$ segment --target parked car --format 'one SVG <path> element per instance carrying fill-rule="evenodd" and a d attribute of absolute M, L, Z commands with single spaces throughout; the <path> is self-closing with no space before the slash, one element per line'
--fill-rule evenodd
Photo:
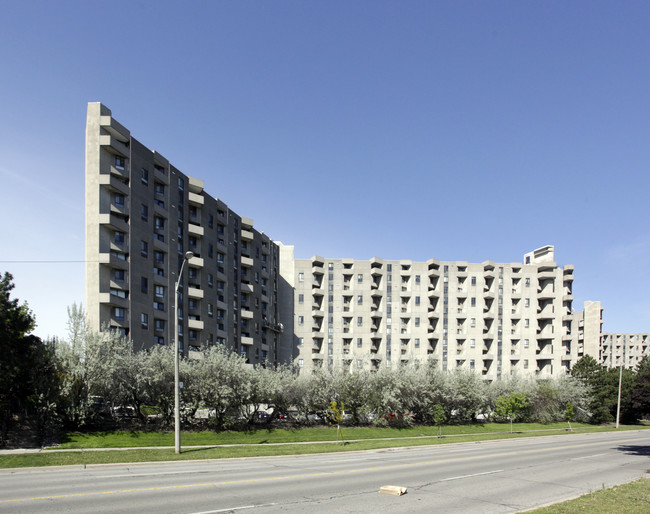
<path fill-rule="evenodd" d="M 254 419 L 259 422 L 262 422 L 268 420 L 269 416 L 269 414 L 265 411 L 257 411 L 254 416 Z"/>

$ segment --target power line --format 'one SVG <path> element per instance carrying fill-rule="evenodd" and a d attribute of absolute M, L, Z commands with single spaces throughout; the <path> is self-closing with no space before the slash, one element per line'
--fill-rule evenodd
<path fill-rule="evenodd" d="M 94 261 L 80 260 L 10 260 L 12 261 L 1 260 L 0 264 L 14 263 L 25 264 L 39 264 L 46 263 L 50 264 L 55 263 L 98 263 L 101 261 L 92 260 Z"/>

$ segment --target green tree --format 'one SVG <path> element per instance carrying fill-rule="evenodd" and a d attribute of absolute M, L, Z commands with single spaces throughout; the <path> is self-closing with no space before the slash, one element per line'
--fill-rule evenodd
<path fill-rule="evenodd" d="M 650 415 L 650 357 L 644 356 L 642 360 L 638 363 L 634 380 L 629 392 L 629 398 L 627 404 L 627 409 L 629 413 L 629 417 L 635 420 L 641 419 Z"/>
<path fill-rule="evenodd" d="M 523 416 L 530 405 L 525 393 L 510 393 L 512 394 L 502 396 L 497 399 L 496 406 L 496 414 L 500 417 L 505 418 L 510 420 L 511 428 L 511 434 L 513 431 L 513 421 L 518 417 Z"/>
<path fill-rule="evenodd" d="M 0 280 L 0 446 L 5 443 L 10 421 L 14 415 L 19 414 L 24 419 L 32 419 L 36 421 L 36 427 L 42 440 L 49 426 L 56 422 L 56 403 L 58 391 L 57 375 L 52 344 L 43 344 L 42 340 L 31 333 L 35 326 L 35 317 L 26 303 L 20 304 L 18 299 L 11 299 L 11 293 L 14 288 L 13 276 L 6 271 Z"/>
<path fill-rule="evenodd" d="M 435 424 L 438 428 L 439 437 L 442 437 L 442 428 L 443 424 L 447 421 L 447 415 L 444 408 L 440 403 L 436 403 L 433 407 L 432 416 Z"/>

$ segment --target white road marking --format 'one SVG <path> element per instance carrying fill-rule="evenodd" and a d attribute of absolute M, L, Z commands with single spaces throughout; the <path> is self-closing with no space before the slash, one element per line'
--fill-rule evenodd
<path fill-rule="evenodd" d="M 225 512 L 229 512 L 237 510 L 241 510 L 271 506 L 276 505 L 276 503 L 269 503 L 265 504 L 261 504 L 244 506 L 228 508 L 216 510 L 208 511 L 197 512 L 191 514 L 213 514 Z"/>
<path fill-rule="evenodd" d="M 604 455 L 608 455 L 605 453 L 599 453 L 601 454 L 596 454 L 587 456 L 571 458 L 570 460 L 578 460 L 590 458 L 595 457 L 603 456 Z"/>
<path fill-rule="evenodd" d="M 493 470 L 495 471 L 491 471 L 485 472 L 472 474 L 460 476 L 453 477 L 441 480 L 442 482 L 474 477 L 479 476 L 498 473 L 505 471 L 503 470 Z"/>

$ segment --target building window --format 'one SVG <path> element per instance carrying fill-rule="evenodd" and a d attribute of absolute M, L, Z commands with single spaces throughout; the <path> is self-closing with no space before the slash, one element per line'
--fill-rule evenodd
<path fill-rule="evenodd" d="M 298 319 L 298 323 L 299 325 L 303 325 L 304 323 L 304 316 L 299 316 Z"/>
<path fill-rule="evenodd" d="M 525 281 L 525 287 L 530 287 L 530 278 L 526 278 Z"/>
<path fill-rule="evenodd" d="M 304 365 L 304 359 L 300 358 L 299 360 L 298 358 L 298 365 L 299 367 L 303 367 Z"/>
<path fill-rule="evenodd" d="M 149 174 L 147 169 L 143 168 L 141 170 L 141 182 L 144 184 L 148 184 Z"/>
<path fill-rule="evenodd" d="M 114 270 L 114 280 L 117 282 L 124 282 L 125 278 L 125 271 L 123 270 L 116 270 L 118 269 Z"/>
<path fill-rule="evenodd" d="M 141 204 L 141 219 L 147 221 L 148 219 L 148 206 Z"/>
<path fill-rule="evenodd" d="M 363 281 L 363 274 L 358 274 L 357 278 L 357 282 L 360 283 L 364 282 Z"/>
<path fill-rule="evenodd" d="M 473 307 L 477 306 L 476 305 L 476 299 L 477 298 L 473 297 L 471 299 L 470 305 Z"/>
<path fill-rule="evenodd" d="M 115 307 L 113 309 L 113 315 L 114 319 L 119 320 L 121 321 L 125 319 L 125 308 Z"/>
<path fill-rule="evenodd" d="M 141 241 L 141 254 L 143 257 L 147 257 L 148 253 L 148 243 L 145 241 Z"/>
<path fill-rule="evenodd" d="M 146 329 L 144 330 L 148 329 L 148 314 L 144 313 L 142 313 L 141 316 L 141 328 Z"/>
<path fill-rule="evenodd" d="M 364 319 L 360 316 L 358 317 L 357 318 L 357 326 L 362 326 L 362 319 Z"/>
<path fill-rule="evenodd" d="M 529 348 L 529 339 L 525 339 L 524 342 L 524 348 Z"/>
<path fill-rule="evenodd" d="M 114 193 L 114 204 L 118 207 L 124 207 L 125 205 L 125 197 L 123 194 L 119 193 Z"/>
<path fill-rule="evenodd" d="M 416 275 L 415 278 L 415 282 L 416 284 L 420 284 L 421 280 L 420 275 Z"/>
<path fill-rule="evenodd" d="M 471 318 L 470 323 L 470 327 L 472 327 L 472 328 L 476 326 L 476 320 L 475 318 Z"/>
<path fill-rule="evenodd" d="M 470 339 L 470 348 L 475 348 L 475 339 Z"/>
<path fill-rule="evenodd" d="M 298 339 L 298 346 L 303 346 L 304 340 L 304 338 L 300 337 Z"/>
<path fill-rule="evenodd" d="M 153 303 L 153 308 L 156 310 L 164 311 L 164 303 L 155 301 Z"/>
<path fill-rule="evenodd" d="M 472 286 L 476 286 L 476 278 L 477 277 L 473 276 L 471 278 L 471 284 Z"/>
<path fill-rule="evenodd" d="M 421 297 L 417 296 L 415 298 L 415 305 L 418 306 L 420 305 L 420 298 Z"/>
<path fill-rule="evenodd" d="M 160 230 L 164 230 L 164 226 L 165 222 L 164 218 L 159 217 L 155 217 L 155 229 Z"/>
<path fill-rule="evenodd" d="M 304 302 L 304 294 L 299 294 L 298 297 L 298 302 L 299 304 L 303 304 Z"/>
<path fill-rule="evenodd" d="M 196 341 L 198 337 L 198 333 L 197 330 L 191 329 L 190 329 L 188 333 L 190 341 Z"/>
<path fill-rule="evenodd" d="M 421 318 L 417 317 L 415 319 L 415 326 L 418 327 L 420 326 L 420 319 Z"/>
<path fill-rule="evenodd" d="M 164 252 L 160 251 L 155 251 L 155 262 L 161 264 L 165 263 L 164 262 Z"/>
<path fill-rule="evenodd" d="M 148 291 L 148 279 L 145 277 L 141 277 L 141 292 L 143 293 L 147 293 Z"/>
<path fill-rule="evenodd" d="M 164 286 L 158 285 L 156 285 L 155 288 L 155 296 L 158 297 L 164 297 Z"/>
<path fill-rule="evenodd" d="M 363 303 L 363 297 L 362 295 L 358 295 L 357 300 L 358 305 L 362 305 Z"/>
<path fill-rule="evenodd" d="M 415 338 L 414 344 L 415 348 L 419 348 L 420 346 L 420 340 L 419 338 Z"/>
<path fill-rule="evenodd" d="M 525 306 L 526 307 L 530 307 L 530 300 L 529 298 L 525 298 L 524 302 Z"/>
<path fill-rule="evenodd" d="M 123 171 L 125 170 L 125 166 L 126 160 L 124 157 L 115 155 L 115 158 L 114 165 L 116 169 Z"/>
<path fill-rule="evenodd" d="M 530 322 L 530 320 L 525 318 L 524 323 L 525 328 L 529 328 Z"/>
<path fill-rule="evenodd" d="M 213 275 L 209 273 L 208 272 L 207 278 L 208 286 L 211 287 L 213 286 Z"/>
<path fill-rule="evenodd" d="M 165 327 L 165 322 L 164 320 L 156 319 L 155 322 L 155 330 L 158 331 L 164 331 Z"/>
<path fill-rule="evenodd" d="M 298 278 L 299 282 L 304 282 L 304 274 L 305 273 L 301 272 L 298 274 Z"/>
<path fill-rule="evenodd" d="M 124 244 L 125 240 L 125 234 L 124 232 L 116 231 L 114 233 L 114 242 L 119 245 Z"/>

